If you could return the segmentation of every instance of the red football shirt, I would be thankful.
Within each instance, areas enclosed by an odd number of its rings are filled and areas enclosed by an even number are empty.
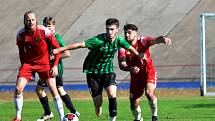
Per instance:
[[[147,55],[147,59],[149,60],[145,61],[147,60],[142,60],[142,63],[141,61],[137,56],[131,53],[123,48],[121,48],[118,52],[118,56],[120,57],[124,57],[126,58],[126,62],[129,67],[131,67],[136,66],[140,68],[141,72],[147,73],[145,72],[149,71],[153,71],[151,70],[155,71],[155,67],[154,69],[152,59],[150,55],[149,48],[152,44],[151,43],[152,37],[147,36],[145,37],[139,36],[137,42],[132,46],[140,53],[145,53]]]
[[[17,42],[16,42],[19,49],[20,60],[23,65],[23,63],[32,64],[45,64],[49,65],[49,46],[51,46],[55,48],[59,48],[60,47],[56,39],[51,31],[45,27],[40,25],[38,25],[34,33],[33,34],[29,34],[25,29],[26,28],[21,29],[17,34]],[[60,54],[57,54],[56,57],[54,64],[55,65],[57,65],[60,58]]]

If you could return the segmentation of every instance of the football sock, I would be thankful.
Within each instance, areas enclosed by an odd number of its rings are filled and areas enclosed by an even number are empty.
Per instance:
[[[21,115],[23,104],[23,94],[22,93],[18,95],[15,95],[14,98],[14,102],[16,110],[16,117],[19,119],[21,119]]]
[[[69,109],[71,113],[75,114],[76,112],[76,111],[72,103],[70,96],[68,94],[64,94],[66,95],[61,96],[61,98],[65,104],[68,109]]]
[[[153,100],[149,101],[150,108],[152,113],[152,116],[157,116],[158,115],[157,112],[157,98],[156,98]]]
[[[134,117],[136,120],[140,120],[141,118],[141,109],[139,105],[136,109],[131,109],[132,111],[132,113]]]
[[[55,107],[58,112],[60,116],[60,120],[63,120],[64,116],[64,111],[62,101],[60,97],[61,96],[57,96],[55,97],[54,98],[54,103]]]
[[[110,121],[116,121],[116,116],[112,117],[110,117]]]
[[[109,98],[109,113],[110,117],[115,117],[117,114],[117,105],[116,98]]]
[[[39,98],[40,102],[41,103],[43,108],[45,112],[43,113],[46,115],[50,115],[51,113],[51,112],[48,101],[48,97],[46,95],[45,97]]]

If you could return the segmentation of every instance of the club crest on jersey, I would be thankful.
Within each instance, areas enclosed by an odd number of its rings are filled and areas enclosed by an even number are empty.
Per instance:
[[[41,41],[41,37],[39,36],[38,36],[34,39],[38,42]]]

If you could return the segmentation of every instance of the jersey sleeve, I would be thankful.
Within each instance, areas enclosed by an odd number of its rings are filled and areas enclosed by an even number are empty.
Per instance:
[[[126,49],[129,49],[131,45],[123,38],[119,36],[118,37],[120,41],[120,47],[122,47]]]
[[[139,37],[141,38],[141,42],[144,46],[148,47],[152,46],[152,42],[150,42],[154,39],[153,38],[152,36],[147,36],[143,37]]]
[[[45,36],[47,41],[50,41],[47,43],[50,43],[53,48],[59,48],[60,46],[58,43],[58,42],[55,37],[54,35],[49,29],[45,28]],[[55,62],[54,60],[54,65],[56,65],[57,67],[60,57],[60,53],[58,53],[57,55],[56,53]]]
[[[101,45],[103,41],[102,42],[102,37],[101,36],[103,35],[98,35],[96,36],[95,36],[92,38],[86,40],[85,43],[85,47],[89,49],[89,50],[93,50],[92,49],[97,47]]]
[[[125,53],[125,49],[124,48],[120,48],[118,51],[118,57],[121,58],[125,58],[126,57]]]
[[[55,33],[55,36],[60,46],[60,47],[64,47],[65,46],[65,42],[60,34]]]

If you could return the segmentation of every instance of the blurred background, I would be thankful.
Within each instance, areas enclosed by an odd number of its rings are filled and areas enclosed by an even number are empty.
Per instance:
[[[1,34],[0,39],[0,86],[11,85],[15,85],[17,73],[20,65],[18,51],[16,44],[16,34],[23,26],[23,15],[26,11],[33,10],[38,18],[38,23],[42,25],[42,21],[45,16],[53,16],[56,20],[56,31],[62,35],[66,44],[83,41],[100,33],[105,32],[105,21],[107,18],[114,17],[120,21],[120,30],[119,34],[123,36],[123,24],[130,23],[136,24],[139,28],[139,35],[148,36],[155,36],[166,35],[172,39],[172,45],[169,47],[162,44],[151,47],[151,53],[154,63],[159,75],[159,82],[168,82],[172,83],[183,82],[189,82],[200,83],[200,13],[209,12],[215,12],[215,4],[214,0],[132,0],[59,0],[0,0],[0,30]],[[82,64],[88,52],[88,49],[80,49],[70,51],[71,57],[63,60],[65,68],[64,79],[64,84],[86,84],[85,75],[82,71]],[[209,45],[207,50],[210,56],[208,56],[208,64],[210,64],[210,74],[211,78],[214,78],[213,70],[213,61],[215,57],[214,53],[215,41],[212,39],[208,39]],[[117,56],[115,59],[115,70],[117,74],[117,80],[121,83],[129,83],[129,73],[119,70],[117,59]],[[214,38],[213,27],[211,27],[208,31],[212,33],[207,36],[210,38]],[[32,86],[37,82],[31,82]]]

